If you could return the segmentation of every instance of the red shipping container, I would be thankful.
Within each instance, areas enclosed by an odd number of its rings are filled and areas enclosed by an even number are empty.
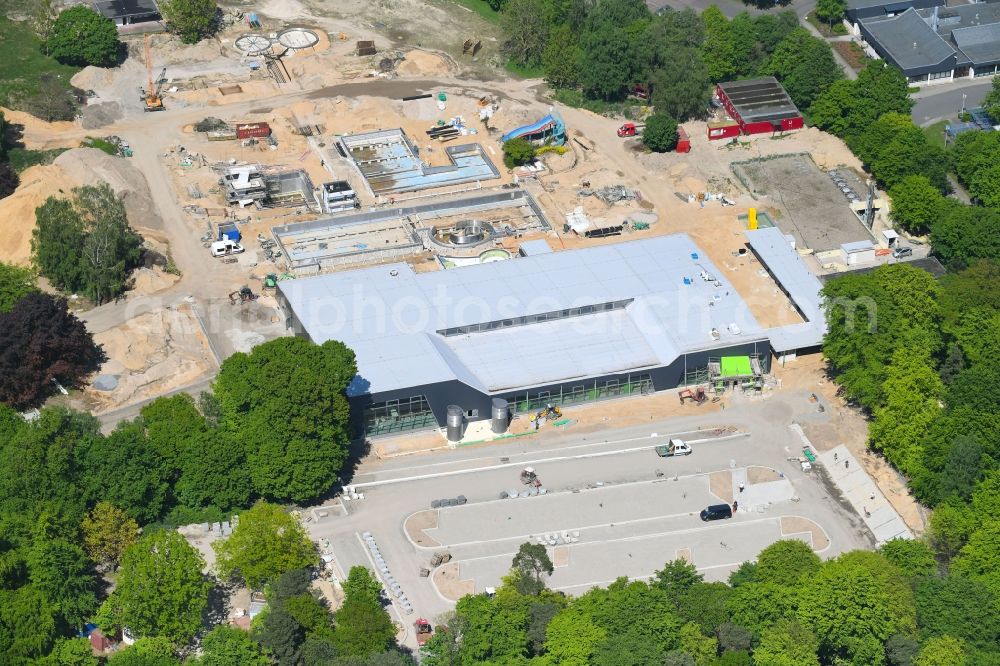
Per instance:
[[[252,123],[238,124],[236,128],[237,139],[254,138],[265,138],[271,135],[271,130],[268,124],[264,122]]]
[[[734,121],[725,121],[721,122],[708,122],[708,140],[714,140],[730,138],[739,136],[740,132],[739,124]]]
[[[678,141],[676,147],[676,151],[679,153],[688,153],[691,149],[690,139],[686,132],[682,127],[678,126]]]

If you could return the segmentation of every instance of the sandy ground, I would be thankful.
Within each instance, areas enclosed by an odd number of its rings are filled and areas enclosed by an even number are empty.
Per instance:
[[[163,251],[167,248],[159,215],[151,200],[149,189],[142,174],[131,167],[127,159],[111,156],[99,150],[88,148],[77,148],[61,154],[51,165],[31,167],[21,174],[21,183],[13,195],[0,200],[0,219],[4,233],[0,235],[0,261],[25,265],[30,262],[30,242],[35,223],[35,209],[43,204],[48,197],[70,198],[74,187],[103,181],[109,183],[116,193],[123,197],[131,226],[143,235],[150,247]]]
[[[419,546],[428,547],[437,547],[441,545],[434,539],[427,535],[425,530],[438,527],[438,512],[435,510],[425,510],[413,514],[407,518],[404,524],[404,528],[409,538]]]
[[[709,473],[709,478],[710,492],[717,497],[723,502],[731,504],[733,500],[732,479],[732,474],[728,471],[717,471]]]
[[[802,517],[794,516],[792,517],[781,517],[781,530],[783,535],[790,537],[791,535],[809,532],[811,536],[811,546],[814,551],[822,551],[828,547],[830,542],[828,537],[821,527],[811,520]]]
[[[95,342],[101,346],[108,358],[98,373],[117,376],[119,381],[117,388],[107,392],[88,387],[84,392],[93,413],[98,414],[104,411],[129,405],[191,383],[216,366],[204,336],[190,306],[183,305],[175,308],[166,308],[140,315],[117,327],[95,334]]]
[[[450,562],[435,569],[432,575],[433,583],[440,594],[450,601],[457,601],[467,595],[475,593],[475,583],[472,579],[460,580],[459,562]]]

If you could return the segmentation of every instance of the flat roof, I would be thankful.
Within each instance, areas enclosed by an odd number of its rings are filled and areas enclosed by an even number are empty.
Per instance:
[[[866,32],[868,41],[882,50],[884,54],[903,70],[913,70],[941,65],[956,55],[955,49],[949,44],[911,7],[902,13],[892,17],[883,18],[861,19],[860,23]]]
[[[96,11],[106,17],[111,19],[129,16],[140,15],[158,14],[159,10],[155,0],[98,0],[92,3]]]
[[[751,249],[787,294],[806,321],[781,327],[769,329],[768,334],[773,348],[777,353],[820,346],[826,331],[826,320],[822,307],[821,282],[808,268],[780,230],[772,227],[745,232]]]
[[[553,251],[547,240],[543,239],[524,241],[519,245],[519,249],[524,255],[529,256],[552,253]]]
[[[1000,23],[992,23],[990,24],[958,28],[952,31],[952,38],[957,46],[973,65],[990,65],[1000,62]]]
[[[726,82],[718,84],[720,88],[733,105],[744,122],[762,121],[785,118],[799,115],[799,111],[781,84],[773,76],[756,79]]]
[[[686,352],[716,349],[766,340],[769,332],[760,326],[738,293],[687,234],[675,234],[569,251],[542,254],[436,272],[416,273],[410,265],[401,263],[280,282],[279,288],[301,326],[315,343],[339,339],[356,351],[359,375],[348,389],[350,395],[385,392],[456,380],[487,394],[667,365]]]

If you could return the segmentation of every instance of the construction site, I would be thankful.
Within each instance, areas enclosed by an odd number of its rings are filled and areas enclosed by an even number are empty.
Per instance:
[[[522,537],[553,547],[557,589],[580,592],[632,557],[632,541],[645,538],[652,556],[634,557],[626,573],[640,578],[675,555],[720,575],[782,536],[806,540],[819,553],[834,555],[868,539],[808,476],[796,425],[803,422],[818,454],[843,444],[860,457],[865,436],[835,395],[816,354],[825,330],[818,277],[855,268],[857,243],[871,243],[871,265],[888,260],[886,207],[843,141],[809,127],[773,140],[764,134],[714,142],[707,122],[685,122],[690,152],[648,153],[634,136],[618,135],[621,120],[554,103],[537,83],[501,74],[495,28],[421,3],[345,3],[335,12],[290,0],[274,0],[249,16],[229,9],[218,37],[190,46],[167,34],[125,37],[130,57],[117,69],[84,68],[72,83],[89,94],[78,121],[52,124],[6,110],[30,149],[68,149],[51,164],[27,168],[16,193],[0,201],[0,217],[8,221],[0,260],[28,264],[35,207],[77,185],[105,179],[125,200],[130,222],[166,261],[142,269],[124,300],[98,308],[76,307],[109,358],[89,389],[66,400],[94,412],[108,428],[159,395],[207,390],[224,358],[285,334],[344,341],[357,353],[358,375],[348,389],[359,432],[369,439],[372,453],[359,470],[358,482],[310,528],[340,567],[371,564],[365,530],[385,539],[385,562],[398,563],[412,606],[397,605],[399,615],[443,613],[460,594],[494,587]],[[740,479],[758,487],[760,513],[732,522],[733,552],[717,549],[717,526],[692,537],[687,515],[710,501],[729,501]],[[523,499],[539,509],[508,517],[510,503],[525,490],[506,466],[524,463],[534,445],[565,448],[573,465],[541,467],[551,495]],[[695,441],[695,452],[662,478],[652,446],[668,431]],[[508,170],[503,164],[503,138],[533,139],[541,150],[534,163]],[[130,148],[114,156],[78,145],[91,136],[116,136]],[[400,482],[435,511],[425,512],[377,487]],[[684,497],[671,517],[650,509],[649,493]],[[444,493],[432,482],[437,465],[454,465],[455,493]],[[416,573],[435,550],[449,549],[456,558]],[[388,523],[370,525],[365,510],[378,505]],[[605,497],[608,520],[585,517]],[[594,460],[576,459],[575,447],[593,447]],[[508,525],[490,536],[477,532],[494,523]],[[789,504],[801,497],[819,513]],[[434,463],[402,456],[442,456]]]

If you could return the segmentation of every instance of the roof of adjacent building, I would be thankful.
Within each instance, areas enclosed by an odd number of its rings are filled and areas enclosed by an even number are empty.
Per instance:
[[[868,41],[903,70],[912,70],[940,65],[955,57],[955,49],[930,26],[912,7],[894,17],[863,19],[859,22],[867,33]]]
[[[354,396],[457,380],[488,394],[669,365],[683,353],[715,349],[766,340],[769,332],[759,325],[740,296],[686,234],[676,234],[556,253],[548,253],[430,273],[416,273],[409,264],[401,263],[280,282],[279,289],[312,341],[340,340],[356,351],[359,374],[347,391]]]
[[[996,63],[1000,62],[1000,22],[954,29],[951,34],[956,45],[971,63],[983,65]]]
[[[797,108],[781,84],[772,76],[758,79],[735,81],[720,83],[719,87],[730,101],[744,122],[766,121],[800,115]]]
[[[800,323],[769,329],[767,333],[775,352],[783,352],[820,346],[826,331],[826,320],[822,309],[821,282],[808,268],[779,228],[772,227],[745,232],[751,248],[789,297],[805,320]]]
[[[130,16],[157,14],[159,10],[155,0],[97,0],[93,3],[94,9],[107,18],[115,19]]]

